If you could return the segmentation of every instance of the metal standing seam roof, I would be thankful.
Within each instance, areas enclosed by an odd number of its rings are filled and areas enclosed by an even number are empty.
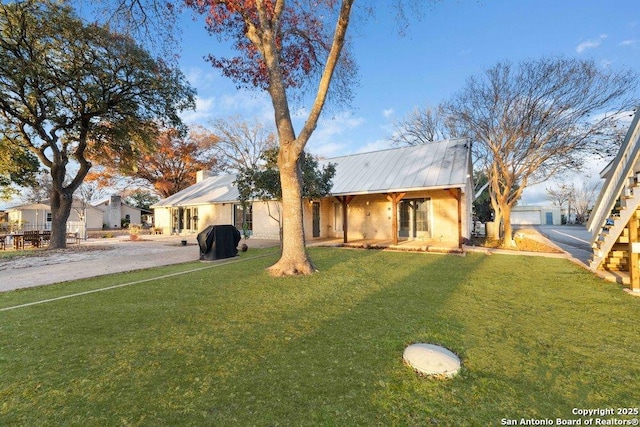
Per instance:
[[[367,153],[357,154],[323,160],[320,164],[333,163],[336,167],[336,173],[333,179],[332,195],[347,195],[443,188],[460,188],[466,186],[468,182],[470,151],[467,139],[453,139],[440,141],[428,144],[396,148]]]
[[[151,207],[191,206],[196,205],[202,205],[216,203],[222,203],[237,202],[239,199],[239,193],[237,188],[234,184],[237,175],[233,174],[226,174],[207,178],[171,196],[160,201]]]
[[[468,181],[470,154],[468,139],[452,139],[421,145],[401,147],[366,153],[356,154],[320,160],[320,166],[333,163],[336,168],[331,195],[350,195],[405,191],[424,189],[464,188]],[[157,203],[152,207],[188,206],[239,201],[239,193],[234,184],[237,175],[230,174],[207,178]]]

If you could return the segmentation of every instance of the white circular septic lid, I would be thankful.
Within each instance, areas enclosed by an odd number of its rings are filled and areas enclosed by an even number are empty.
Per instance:
[[[403,360],[418,372],[425,375],[451,377],[457,374],[460,369],[461,363],[457,355],[443,347],[431,344],[419,343],[410,345],[406,348],[403,354]]]

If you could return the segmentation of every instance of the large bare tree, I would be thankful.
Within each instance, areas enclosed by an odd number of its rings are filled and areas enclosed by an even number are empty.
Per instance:
[[[444,105],[447,123],[459,133],[471,137],[476,167],[480,167],[489,179],[491,201],[497,223],[504,222],[504,245],[513,245],[511,219],[511,210],[527,186],[543,182],[561,170],[578,170],[588,156],[607,154],[616,138],[616,125],[622,113],[630,110],[638,101],[638,82],[636,73],[630,70],[616,71],[601,68],[592,61],[562,58],[544,58],[514,65],[508,62],[499,63],[479,75],[470,78],[463,89]]]
[[[405,118],[399,121],[394,124],[395,129],[390,141],[397,145],[412,145],[427,144],[454,136],[451,129],[447,128],[447,124],[443,119],[443,114],[439,108],[424,107],[415,109]]]
[[[218,141],[214,148],[219,162],[218,167],[227,171],[256,170],[262,161],[261,159],[264,152],[277,146],[277,140],[274,132],[264,125],[256,120],[252,121],[243,120],[238,117],[220,118],[215,120],[211,123],[213,127],[212,131],[215,135]]]

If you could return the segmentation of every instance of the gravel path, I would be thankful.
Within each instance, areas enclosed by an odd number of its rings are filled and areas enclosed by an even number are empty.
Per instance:
[[[42,251],[22,257],[0,258],[0,292],[116,273],[162,266],[199,260],[200,251],[195,235],[186,236],[174,236],[152,235],[135,242],[126,237],[110,239],[90,239],[78,245],[69,245],[68,249]],[[249,248],[256,248],[277,246],[279,242],[271,240],[248,240]],[[186,247],[181,244],[182,240],[188,241]]]
[[[179,242],[185,238],[171,236],[134,242],[125,238],[106,241],[102,239],[89,240],[77,246],[71,244],[69,249],[45,251],[30,255],[5,259],[0,258],[0,292],[61,282],[115,273],[199,260],[199,248],[196,243],[195,236],[189,236],[187,246],[182,246]]]

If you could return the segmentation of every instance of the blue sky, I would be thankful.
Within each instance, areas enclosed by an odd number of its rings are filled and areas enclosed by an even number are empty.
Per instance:
[[[634,68],[640,72],[640,3],[635,0],[446,0],[428,4],[421,19],[411,21],[404,36],[399,36],[393,12],[388,5],[366,21],[357,21],[352,28],[354,54],[359,66],[359,83],[351,106],[326,112],[306,148],[312,153],[327,157],[388,148],[394,121],[400,120],[417,107],[434,106],[463,88],[466,79],[503,60],[518,61],[556,55],[593,59],[603,68]],[[180,66],[198,92],[197,110],[183,115],[188,123],[206,125],[212,119],[236,116],[273,123],[273,115],[269,99],[264,94],[241,91],[203,59],[205,55],[219,49],[215,39],[207,34],[202,23],[193,21],[191,12],[185,11]],[[527,190],[521,204],[545,203],[543,185]],[[594,180],[603,163],[595,162],[588,171]],[[304,117],[304,111],[299,111],[297,122],[299,127]],[[381,4],[392,5],[393,0],[385,0]],[[579,181],[584,177],[568,177]]]
[[[421,19],[412,20],[404,36],[398,34],[396,20],[388,8],[353,27],[353,48],[359,67],[360,83],[351,106],[333,110],[324,115],[307,148],[313,154],[331,157],[358,152],[388,148],[394,121],[400,120],[417,107],[434,106],[463,88],[466,79],[504,60],[515,62],[556,55],[593,59],[603,68],[633,68],[640,71],[640,5],[637,1],[607,0],[496,0],[490,1],[456,0],[433,3],[426,7]],[[207,35],[201,23],[185,19],[187,26],[181,52],[181,67],[198,92],[198,109],[184,117],[188,122],[204,124],[210,119],[235,115],[272,122],[272,112],[269,99],[263,94],[238,91],[233,84],[202,59],[217,48],[215,39]],[[528,203],[536,203],[541,196],[533,191]]]

